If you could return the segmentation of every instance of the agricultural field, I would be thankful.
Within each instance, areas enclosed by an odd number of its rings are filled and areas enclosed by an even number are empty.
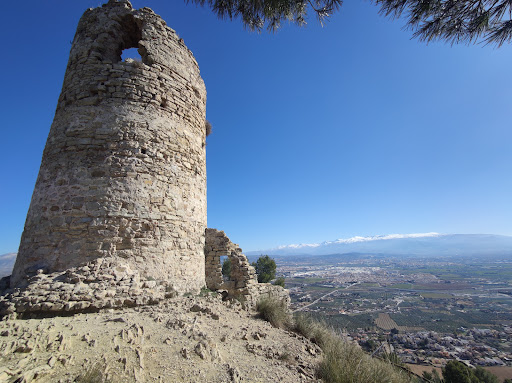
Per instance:
[[[339,315],[325,315],[322,313],[317,313],[313,312],[309,314],[314,318],[326,324],[335,330],[352,332],[360,330],[373,331],[377,329],[375,325],[375,315],[369,314]]]
[[[371,315],[375,318],[390,318],[396,323],[392,326],[404,331],[417,330],[452,332],[461,327],[482,327],[495,328],[505,324],[512,324],[512,263],[496,265],[488,265],[474,262],[466,265],[444,264],[440,266],[433,266],[426,264],[413,266],[399,263],[388,267],[390,277],[386,277],[386,269],[381,266],[373,281],[366,273],[363,282],[353,281],[355,277],[351,276],[349,282],[342,283],[335,275],[325,277],[287,278],[286,285],[291,290],[292,299],[296,308],[308,304],[307,311],[327,314],[331,317],[339,314],[343,320],[337,321],[352,328],[356,326],[357,318],[364,314]],[[384,325],[383,319],[372,325],[389,331],[389,325]],[[359,327],[368,327],[369,323],[363,321]],[[413,281],[399,281],[401,274],[403,279],[416,279]],[[427,277],[422,280],[418,275]],[[345,319],[349,315],[351,319]]]
[[[424,292],[420,294],[421,297],[425,299],[452,299],[454,296],[450,294],[442,293],[438,293]]]
[[[308,272],[308,266],[287,264],[286,286],[290,290],[293,310],[306,312],[337,330],[343,332],[372,352],[388,341],[404,362],[427,366],[442,365],[449,358],[469,359],[474,365],[498,366],[508,373],[506,365],[512,367],[512,261],[486,264],[474,259],[470,261],[448,260],[421,261],[378,259],[369,258],[346,263],[315,265]],[[307,278],[292,278],[296,266]]]
[[[389,314],[385,313],[379,313],[377,318],[375,320],[375,324],[380,328],[384,330],[390,330],[394,328],[396,329],[398,328],[398,324],[391,318]]]

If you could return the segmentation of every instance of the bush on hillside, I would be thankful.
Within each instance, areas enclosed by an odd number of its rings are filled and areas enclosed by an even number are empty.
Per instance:
[[[432,383],[443,383],[443,382],[437,370],[433,369],[432,368],[432,372],[424,371],[422,375],[422,377],[431,382]]]
[[[292,319],[286,303],[286,302],[279,300],[271,298],[262,298],[257,304],[256,308],[261,318],[271,323],[274,327],[281,328],[289,328],[292,323]]]
[[[385,352],[379,356],[380,359],[384,361],[388,362],[396,366],[400,366],[405,367],[405,365],[397,354],[393,352],[389,353]]]
[[[496,376],[480,367],[473,369],[467,366],[461,362],[454,360],[450,360],[442,370],[445,383],[499,383],[498,379]]]
[[[271,281],[271,280],[275,278],[276,264],[274,260],[267,255],[261,255],[257,261],[250,264],[254,267],[257,274],[259,284],[260,283],[267,283]]]

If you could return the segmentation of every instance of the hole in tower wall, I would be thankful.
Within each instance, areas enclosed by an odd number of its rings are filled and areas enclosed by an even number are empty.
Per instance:
[[[132,48],[124,49],[121,54],[121,61],[126,61],[127,59],[131,59],[135,61],[142,62],[142,59],[138,51],[138,48],[134,48],[136,47]]]
[[[117,53],[118,61],[125,61],[129,59],[140,62],[144,62],[144,59],[139,52],[139,43],[142,39],[142,33],[141,29],[133,15],[127,15],[119,21],[119,28],[116,34],[117,36]]]

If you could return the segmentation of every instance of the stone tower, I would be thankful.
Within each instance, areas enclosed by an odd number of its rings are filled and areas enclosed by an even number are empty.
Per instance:
[[[80,20],[72,46],[61,93],[44,152],[11,280],[12,287],[24,287],[33,274],[61,271],[103,258],[114,264],[118,259],[145,278],[170,281],[178,292],[194,291],[205,285],[205,265],[204,254],[206,219],[205,115],[206,93],[195,58],[174,31],[149,8],[134,10],[128,0],[111,1],[101,7],[87,10]],[[121,60],[122,50],[137,47],[142,61]]]

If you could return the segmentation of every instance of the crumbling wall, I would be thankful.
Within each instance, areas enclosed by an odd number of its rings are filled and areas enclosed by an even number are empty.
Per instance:
[[[0,317],[11,314],[16,313],[22,317],[29,317],[33,315],[64,315],[82,312],[94,312],[106,308],[118,308],[157,304],[166,299],[177,295],[172,282],[141,278],[139,270],[132,270],[128,264],[117,259],[99,258],[81,266],[69,268],[65,271],[44,274],[41,270],[29,279],[29,285],[24,289],[11,289],[4,295],[0,296]]]
[[[197,291],[204,286],[204,239],[206,224],[205,89],[195,58],[174,31],[148,7],[136,11],[127,0],[111,1],[101,7],[87,10],[79,22],[72,46],[61,93],[44,152],[10,285],[23,288],[35,274],[61,272],[106,258],[112,263],[127,265],[144,279],[170,282],[180,292]],[[121,61],[122,50],[137,47],[142,59]]]
[[[259,300],[266,297],[282,300],[289,304],[290,300],[287,290],[281,287],[266,283],[258,283],[256,273],[241,249],[237,244],[232,243],[223,231],[208,228],[206,229],[205,252],[206,286],[212,290],[225,290],[230,297],[236,298],[245,303],[247,308],[254,308]],[[231,273],[228,280],[224,280],[222,274],[221,256],[227,256],[231,261]]]

